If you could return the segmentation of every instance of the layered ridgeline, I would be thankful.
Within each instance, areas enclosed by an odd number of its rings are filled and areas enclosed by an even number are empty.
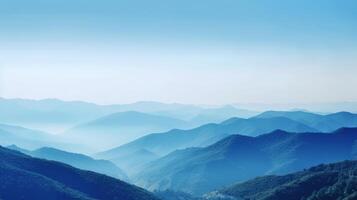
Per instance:
[[[8,149],[16,150],[28,155],[39,158],[61,162],[65,163],[77,168],[92,171],[110,176],[117,178],[121,180],[128,181],[127,175],[118,167],[113,163],[109,161],[105,160],[97,160],[85,155],[76,153],[69,152],[53,148],[45,147],[40,148],[33,151],[21,148],[15,145],[7,146]]]
[[[129,157],[134,161],[136,156],[132,156],[135,152],[142,151],[149,152],[148,157],[137,159],[136,163],[141,164],[154,160],[154,155],[161,156],[176,150],[191,147],[202,147],[207,146],[231,134],[240,134],[254,136],[270,132],[274,130],[279,129],[291,132],[326,132],[327,129],[330,132],[343,127],[357,127],[356,114],[344,112],[337,113],[326,115],[322,115],[305,112],[286,112],[270,111],[248,119],[232,118],[219,124],[207,124],[194,129],[184,130],[175,129],[168,132],[152,134],[145,136],[129,143],[98,154],[99,158],[111,159],[120,166],[130,165],[130,163],[126,163],[124,158]],[[129,171],[138,171],[134,168],[130,168]]]
[[[219,124],[209,124],[201,126],[200,127],[188,130],[182,130],[176,129],[163,133],[151,134],[140,138],[122,146],[97,154],[99,158],[109,159],[115,162],[126,170],[132,171],[133,168],[126,169],[126,159],[120,159],[123,158],[128,157],[136,152],[141,151],[150,152],[147,158],[143,158],[137,159],[137,163],[141,163],[151,161],[158,156],[162,156],[175,150],[190,147],[201,147],[210,145],[229,135],[234,134],[258,135],[263,133],[267,133],[277,129],[295,132],[312,132],[316,130],[298,122],[286,118],[279,117],[275,118],[261,119],[252,118],[248,119],[232,118]],[[131,156],[132,160],[136,157]]]
[[[180,190],[192,194],[199,195],[239,181],[243,181],[257,176],[261,176],[267,174],[278,174],[291,172],[303,169],[321,163],[327,163],[355,158],[357,150],[357,128],[343,128],[329,134],[323,133],[291,133],[279,130],[263,135],[255,137],[236,135],[230,136],[210,146],[203,148],[191,148],[183,150],[178,150],[150,163],[145,166],[143,171],[132,178],[135,183],[150,190]]]
[[[133,111],[159,115],[189,121],[196,126],[212,122],[219,122],[234,116],[243,117],[249,117],[258,113],[239,109],[232,106],[219,107],[215,108],[206,108],[194,105],[176,104],[170,104],[155,102],[140,102],[128,104],[101,105],[78,101],[64,101],[56,99],[33,100],[23,99],[10,99],[0,98],[0,123],[16,125],[26,127],[33,129],[38,129],[47,132],[53,132],[60,133],[76,125],[85,123],[116,112],[122,112]]]
[[[36,199],[47,199],[60,200],[64,199],[69,200],[106,200],[110,199],[117,200],[156,200],[157,198],[145,190],[108,176],[103,175],[88,171],[84,171],[59,162],[45,160],[31,157],[16,151],[0,147],[0,182],[2,183],[0,189],[0,198],[5,200]]]
[[[114,145],[122,144],[133,140],[148,133],[166,131],[175,128],[184,128],[189,127],[188,123],[181,120],[163,116],[131,111],[126,112],[122,112],[111,114],[89,122],[77,126],[65,132],[64,136],[100,149],[112,147]]]
[[[215,108],[209,108],[203,109],[194,116],[193,116],[188,119],[187,119],[192,125],[196,125],[197,126],[209,123],[219,123],[233,117],[248,118],[252,117],[258,114],[258,112],[249,110],[242,109],[238,109],[233,106],[228,105],[226,106]]]
[[[322,132],[330,132],[342,127],[357,127],[357,114],[346,112],[341,112],[325,115],[321,115],[313,113],[297,111],[296,112],[278,111],[268,111],[256,116],[255,118],[265,118],[284,117],[302,123],[306,125]]]
[[[124,153],[112,159],[111,161],[121,168],[125,170],[126,173],[130,176],[131,176],[141,170],[145,165],[146,164],[159,158],[160,158],[160,156],[149,151],[144,149],[139,150],[127,153]]]
[[[13,124],[26,127],[43,130],[47,132],[59,132],[71,127],[79,123],[94,119],[103,115],[111,113],[111,109],[99,106],[99,105],[83,102],[76,101],[68,102],[55,99],[34,100],[18,99],[8,99],[0,98],[0,120],[2,123]]]
[[[243,183],[237,184],[221,190],[204,195],[206,200],[261,200],[299,200],[303,199],[320,200],[337,200],[335,199],[352,200],[357,199],[357,161],[345,161],[343,162],[316,166],[306,170],[282,176],[266,176],[253,179]]]
[[[212,109],[203,109],[194,117],[192,119],[184,120],[179,119],[168,116],[163,116],[165,113],[156,114],[133,111],[121,112],[113,113],[91,121],[78,125],[64,132],[64,135],[68,138],[83,142],[99,149],[107,149],[111,147],[121,145],[143,136],[151,133],[166,132],[172,129],[189,129],[208,122],[220,122],[227,118],[223,117],[232,116],[238,116],[242,111],[230,106],[225,106],[227,107]]]

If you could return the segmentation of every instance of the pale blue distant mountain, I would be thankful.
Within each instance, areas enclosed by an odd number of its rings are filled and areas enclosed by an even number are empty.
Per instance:
[[[156,102],[146,101],[141,102],[133,103],[134,104],[120,105],[120,106],[123,111],[135,111],[156,114],[173,118],[175,118],[191,122],[193,126],[194,125],[200,125],[208,123],[218,123],[229,118],[234,117],[248,118],[258,114],[260,112],[243,109],[239,109],[235,107],[230,105],[216,106],[205,106],[184,104],[180,104],[176,103],[168,104]]]
[[[353,113],[357,113],[357,101],[344,102],[342,101],[343,102],[325,103],[284,103],[286,104],[282,103],[281,104],[277,103],[242,103],[232,104],[236,107],[243,108],[250,110],[256,110],[263,111],[272,110],[297,111],[297,110],[323,114],[340,112],[341,111],[348,111]]]
[[[148,113],[161,115],[184,120],[190,119],[193,116],[205,108],[203,108],[199,106],[186,104],[172,103],[165,103],[150,101],[142,101],[130,104],[112,105],[113,106],[120,110],[117,110],[122,112],[129,111],[134,111]]]
[[[323,133],[291,133],[279,130],[263,135],[257,137],[253,137],[240,135],[232,135],[210,146],[203,148],[192,148],[176,151],[165,156],[146,165],[143,170],[132,179],[135,183],[150,190],[179,190],[193,194],[199,195],[226,186],[258,176],[269,174],[278,174],[292,172],[322,163],[327,163],[341,161],[349,159],[356,159],[357,145],[357,128],[343,128],[329,134]]]
[[[187,122],[173,118],[139,112],[129,111],[127,112],[122,112],[111,114],[89,122],[77,126],[65,132],[64,135],[65,136],[79,142],[83,142],[89,144],[93,147],[105,149],[117,145],[124,144],[149,133],[156,132],[162,132],[170,130],[174,128],[185,128],[190,126]]]
[[[249,118],[257,114],[258,114],[258,112],[247,110],[242,109],[238,109],[232,106],[227,105],[227,106],[220,107],[216,108],[208,108],[201,111],[194,117],[190,119],[190,122],[196,125],[201,125],[209,123],[218,123],[233,117],[248,118]]]
[[[14,124],[31,128],[44,130],[50,132],[58,132],[79,123],[93,119],[108,113],[109,111],[103,109],[99,106],[94,104],[83,102],[67,102],[55,99],[34,100],[20,99],[6,99],[0,98],[0,122],[3,123]]]
[[[0,123],[12,124],[45,131],[48,132],[62,132],[76,125],[84,123],[113,113],[120,112],[134,111],[139,112],[164,116],[188,121],[192,120],[191,125],[195,126],[210,122],[219,122],[231,117],[245,117],[254,114],[254,112],[237,109],[231,106],[219,108],[208,108],[200,106],[173,103],[171,104],[157,102],[145,101],[129,104],[100,105],[96,104],[78,101],[64,101],[56,99],[31,100],[25,99],[8,99],[0,98]]]
[[[0,122],[45,130],[52,132],[60,132],[73,126],[82,123],[116,112],[135,111],[141,112],[156,113],[163,111],[178,110],[185,112],[185,109],[202,109],[198,107],[175,104],[166,104],[154,102],[140,102],[131,104],[113,105],[100,105],[78,101],[64,101],[56,99],[33,100],[23,99],[8,99],[0,98],[0,110],[2,111],[0,114]]]
[[[267,111],[255,117],[258,118],[262,118],[281,117],[285,117],[305,124],[317,130],[324,132],[330,132],[342,127],[357,127],[357,114],[346,112],[340,112],[331,114],[323,115],[313,113],[298,111],[294,111],[290,112],[286,111]]]
[[[182,130],[176,129],[163,133],[157,133],[148,135],[113,149],[97,154],[98,157],[111,160],[141,149],[147,150],[161,156],[178,149],[182,149],[190,147],[203,147],[212,144],[229,135],[236,134],[241,134],[254,136],[257,135],[270,132],[277,129],[280,129],[293,132],[314,132],[316,130],[298,122],[285,118],[279,117],[277,118],[260,119],[256,118],[245,119],[237,118],[232,118],[219,124],[208,124],[189,130]]]
[[[108,176],[89,171],[77,169],[69,165],[58,162],[35,158],[16,151],[0,147],[0,182],[2,183],[0,189],[0,198],[8,200],[19,200],[30,199],[43,200],[47,199],[66,200],[107,200],[111,199],[124,200],[159,200],[153,194],[143,189],[119,180]]]
[[[31,149],[38,148],[44,146],[49,146],[65,148],[70,148],[73,144],[61,139],[61,138],[55,136],[51,134],[36,130],[29,129],[18,126],[13,126],[4,124],[0,124],[0,144],[3,145],[8,145],[15,144],[19,146],[23,147],[27,149]]]

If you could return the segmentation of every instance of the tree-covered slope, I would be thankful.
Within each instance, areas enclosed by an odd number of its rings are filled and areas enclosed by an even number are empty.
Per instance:
[[[62,163],[34,158],[10,149],[0,147],[0,180],[1,184],[0,191],[0,199],[9,200],[45,199],[58,200],[70,200],[74,199],[79,200],[101,200],[155,200],[156,198],[150,193],[138,187],[126,183],[111,177],[88,171],[81,170]]]
[[[357,128],[343,128],[329,134],[323,133],[291,133],[279,130],[274,132],[256,137],[252,137],[239,135],[232,135],[210,146],[203,148],[193,148],[176,151],[148,164],[141,173],[132,178],[135,183],[151,190],[179,190],[193,194],[202,194],[215,189],[234,183],[234,182],[247,180],[254,177],[269,174],[282,174],[296,171],[322,163],[326,163],[335,162],[347,159],[352,159],[356,157]]]
[[[231,186],[218,192],[220,194],[238,199],[261,200],[299,200],[303,199],[310,200],[352,200],[357,198],[357,161],[345,161],[343,162],[316,166],[306,170],[282,176],[267,176],[261,177],[242,183]]]

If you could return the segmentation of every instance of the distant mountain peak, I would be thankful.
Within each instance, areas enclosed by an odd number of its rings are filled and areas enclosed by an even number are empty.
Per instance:
[[[220,123],[221,124],[225,124],[225,125],[233,123],[240,120],[246,120],[243,118],[235,117],[231,117],[233,118],[230,118]]]

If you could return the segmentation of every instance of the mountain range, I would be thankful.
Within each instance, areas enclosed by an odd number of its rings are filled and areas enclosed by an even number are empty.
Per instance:
[[[290,133],[285,131],[279,130],[266,134],[254,137],[239,135],[233,135],[223,139],[212,145],[202,148],[191,148],[175,151],[159,159],[147,164],[141,172],[131,179],[134,183],[150,190],[180,190],[192,194],[199,195],[239,181],[243,181],[258,176],[269,174],[280,174],[292,172],[321,163],[327,163],[356,158],[357,156],[357,128],[343,128],[331,133]]]
[[[58,162],[35,158],[29,156],[16,151],[0,147],[0,182],[2,183],[0,189],[0,199],[5,199],[18,200],[29,199],[78,200],[158,200],[154,195],[142,189],[111,177],[99,174],[89,171],[80,170],[65,164]]]
[[[94,119],[106,114],[109,114],[110,110],[104,109],[95,104],[83,102],[75,101],[68,102],[55,99],[32,100],[22,99],[8,99],[0,98],[0,121],[3,123],[27,127],[33,129],[37,129],[48,132],[60,132],[73,126],[79,123]]]
[[[95,155],[100,158],[109,159],[116,162],[120,167],[119,158],[132,153],[143,149],[157,155],[162,156],[175,150],[191,147],[203,147],[214,143],[232,134],[243,134],[255,136],[263,133],[267,133],[277,129],[281,129],[294,132],[312,132],[316,130],[298,122],[296,122],[287,118],[279,117],[275,118],[269,118],[265,119],[253,118],[248,119],[236,118],[232,118],[219,124],[207,124],[194,129],[184,130],[175,129],[164,133],[158,133],[145,136],[126,144],[110,150]],[[120,163],[126,162],[124,160]]]
[[[182,128],[189,127],[189,124],[183,120],[162,116],[132,111],[122,112],[110,114],[86,123],[78,125],[62,134],[63,136],[79,142],[85,143],[91,146],[99,149],[108,148],[112,146],[123,144],[149,133],[156,132],[162,132],[170,130],[174,128]]]
[[[96,155],[101,158],[109,159],[118,161],[120,157],[143,149],[152,153],[162,156],[175,150],[191,147],[203,147],[211,144],[232,134],[240,134],[254,136],[270,132],[277,129],[285,130],[291,132],[331,132],[339,128],[346,127],[357,127],[357,115],[352,113],[342,112],[324,115],[300,111],[268,111],[251,118],[245,119],[235,117],[224,121],[218,124],[208,124],[192,129],[184,130],[176,129],[163,133],[156,133],[147,135],[131,142],[98,154]]]
[[[263,118],[284,117],[302,123],[306,125],[322,132],[330,132],[342,127],[357,127],[357,114],[346,112],[341,112],[324,115],[317,114],[308,112],[296,111],[268,111],[263,113],[256,116],[255,118]]]
[[[5,185],[0,189],[0,199],[135,199],[157,199],[151,193],[122,181],[129,181],[153,192],[162,199],[200,199],[196,197],[205,194],[204,199],[226,198],[231,199],[285,199],[287,194],[307,199],[326,199],[326,195],[332,195],[330,199],[335,199],[334,193],[346,199],[355,198],[352,185],[355,180],[345,179],[345,174],[334,172],[338,167],[324,167],[316,171],[298,171],[315,165],[353,159],[357,159],[357,114],[342,112],[327,114],[319,114],[306,111],[268,111],[255,116],[256,112],[229,106],[218,107],[177,104],[166,104],[154,102],[140,102],[132,104],[110,105],[100,105],[83,102],[68,102],[52,99],[42,100],[0,99],[0,145],[14,145],[7,147],[16,151],[0,147],[0,178]],[[348,164],[336,164],[342,171],[347,169],[348,173],[354,173]],[[25,197],[19,194],[5,194],[5,190],[15,193],[22,190]],[[98,152],[89,156],[73,152],[93,153]],[[50,130],[61,134],[51,134],[42,130]],[[344,190],[344,196],[337,191]],[[45,191],[40,195],[39,190]],[[117,192],[124,188],[124,192]]]
[[[165,103],[145,101],[128,104],[101,105],[79,101],[64,101],[56,99],[28,100],[30,99],[10,99],[0,98],[0,122],[2,123],[26,127],[32,129],[38,129],[46,132],[57,133],[63,132],[79,124],[85,124],[85,123],[114,113],[132,111],[163,116],[180,120],[189,121],[194,127],[205,123],[218,122],[234,116],[239,117],[249,117],[258,114],[257,112],[235,108],[234,106],[210,107],[172,103],[171,104]]]

